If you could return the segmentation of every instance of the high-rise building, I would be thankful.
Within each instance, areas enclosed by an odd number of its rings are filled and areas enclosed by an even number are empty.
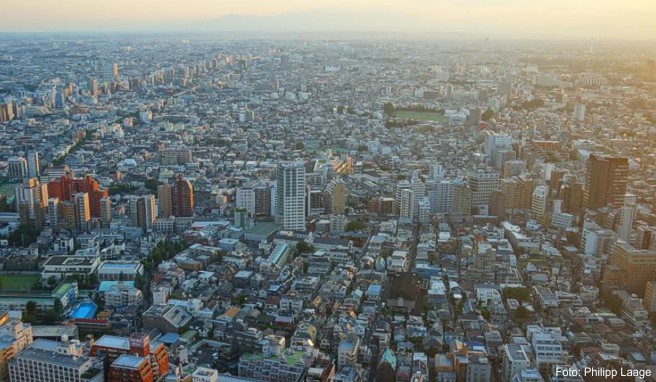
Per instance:
[[[340,179],[336,178],[329,182],[324,190],[323,194],[324,200],[324,204],[326,213],[336,213],[340,214],[344,213],[346,206],[346,185],[344,181]]]
[[[504,163],[503,168],[503,178],[510,178],[515,176],[519,176],[526,168],[526,162],[523,160],[509,160]]]
[[[141,228],[144,233],[152,230],[155,219],[156,204],[154,195],[145,195],[139,197],[133,196],[130,200],[130,213],[132,226]]]
[[[61,213],[60,211],[59,198],[49,198],[48,202],[47,211],[47,219],[49,223],[50,227],[54,228],[58,227],[60,221],[59,217]]]
[[[9,362],[19,353],[32,344],[33,340],[32,329],[31,325],[15,319],[10,319],[5,311],[0,314],[0,335],[3,339],[3,346],[0,350],[0,382],[9,382]]]
[[[610,204],[614,207],[618,208],[624,206],[628,174],[628,159],[625,157],[597,154],[591,154],[587,162],[586,181],[586,185],[583,194],[584,204],[585,208],[595,210]]]
[[[85,192],[79,192],[74,195],[73,200],[75,207],[75,228],[80,231],[87,231],[89,227],[88,228],[88,224],[91,219],[89,198],[89,194]]]
[[[305,169],[303,163],[298,162],[294,163],[279,164],[277,168],[277,200],[276,204],[277,212],[276,214],[284,229],[291,230],[305,230]]]
[[[173,215],[172,202],[172,187],[168,184],[163,184],[158,186],[158,217],[168,218]]]
[[[28,164],[26,159],[22,157],[10,157],[7,162],[7,176],[10,178],[24,178],[28,176]]]
[[[264,217],[265,216],[270,216],[272,213],[272,204],[271,206],[272,192],[271,188],[267,185],[262,185],[255,188],[255,215]]]
[[[100,219],[102,228],[109,228],[112,220],[112,206],[110,197],[105,197],[100,200]]]
[[[184,178],[180,173],[172,188],[172,212],[175,217],[194,217],[194,192],[193,187],[189,181]]]
[[[473,204],[472,203],[472,190],[468,186],[463,183],[458,183],[453,186],[453,205],[452,203],[451,213],[463,215],[467,216],[471,214]]]
[[[98,96],[99,94],[98,81],[96,78],[92,78],[91,80],[90,78],[88,85],[89,91],[92,96]]]
[[[586,109],[586,105],[584,104],[576,104],[574,107],[574,113],[573,113],[575,121],[581,122],[585,121]]]
[[[489,204],[489,198],[492,191],[499,189],[499,174],[495,172],[475,171],[477,172],[470,172],[468,177],[469,187],[471,188],[472,196],[472,206],[481,206]]]
[[[23,183],[15,188],[15,194],[16,206],[22,224],[30,224],[39,227],[41,227],[45,221],[45,211],[48,201],[48,190],[47,185],[41,183],[35,178],[26,178]]]
[[[548,187],[545,185],[539,185],[534,188],[532,196],[532,205],[531,209],[533,217],[541,222],[545,217],[547,211],[548,193]]]
[[[414,193],[412,189],[408,188],[400,188],[399,191],[399,218],[409,222],[413,221],[415,216],[414,211]]]
[[[613,246],[609,264],[604,268],[602,280],[602,285],[604,289],[623,289],[629,293],[643,296],[648,281],[656,280],[656,251],[652,250],[640,250],[623,241],[617,241]]]
[[[100,200],[105,197],[109,197],[109,190],[100,190],[98,182],[89,176],[82,178],[74,178],[69,174],[48,182],[48,192],[50,197],[57,197],[61,202],[66,201],[72,201],[76,193],[88,193],[90,213],[91,217],[100,218]]]
[[[625,205],[620,208],[618,222],[615,231],[621,239],[627,242],[630,242],[631,235],[635,212],[635,207],[633,206]]]
[[[34,151],[30,151],[27,156],[27,160],[28,176],[32,178],[38,178],[40,175],[40,164],[38,152]]]
[[[407,180],[403,180],[399,182],[398,182],[396,186],[395,193],[395,205],[396,213],[400,215],[401,207],[401,197],[404,190],[411,190],[411,184]]]
[[[656,227],[641,226],[636,229],[636,248],[641,250],[650,249],[654,249],[656,244]]]

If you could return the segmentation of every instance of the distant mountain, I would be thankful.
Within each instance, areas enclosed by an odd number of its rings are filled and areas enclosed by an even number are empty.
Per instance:
[[[410,30],[417,31],[416,25],[410,18],[398,15],[376,12],[367,12],[360,13],[329,10],[313,10],[313,11],[289,13],[267,16],[239,15],[228,15],[212,20],[203,21],[188,25],[186,29],[204,31],[233,31],[237,32],[242,31],[254,32],[261,31],[284,32],[317,32],[328,31],[379,32],[408,31],[410,25],[415,27]]]

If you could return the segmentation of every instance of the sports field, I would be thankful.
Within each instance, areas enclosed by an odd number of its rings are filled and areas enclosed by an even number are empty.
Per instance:
[[[419,121],[425,121],[444,122],[449,120],[441,114],[436,112],[428,112],[405,110],[396,110],[393,114],[395,118],[404,119],[411,119]]]
[[[0,291],[6,291],[4,292],[13,291],[30,291],[39,279],[39,275],[30,275],[8,274],[0,274]]]

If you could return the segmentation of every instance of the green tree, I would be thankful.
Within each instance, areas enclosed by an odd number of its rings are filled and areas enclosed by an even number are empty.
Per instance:
[[[529,289],[524,287],[517,287],[513,288],[508,288],[504,289],[503,294],[504,299],[515,299],[522,302],[527,302],[531,301],[531,293]]]
[[[160,184],[161,184],[157,179],[153,178],[148,178],[150,179],[146,179],[144,183],[144,187],[154,193],[157,192],[157,189]]]
[[[489,121],[494,115],[494,111],[490,108],[489,108],[484,112],[482,113],[481,118],[482,121]]]
[[[30,315],[35,315],[38,309],[37,305],[38,304],[34,301],[31,300],[26,303],[26,313]]]
[[[519,320],[525,320],[529,318],[530,317],[530,313],[526,307],[522,306],[521,306],[519,307],[518,307],[515,313],[515,318]]]
[[[295,148],[297,150],[302,150],[304,149],[304,145],[303,142],[299,142],[301,141],[297,142],[296,141]]]
[[[298,242],[297,241],[296,248],[298,254],[307,253],[311,253],[315,251],[315,247],[309,244],[303,240],[302,240]]]
[[[358,220],[355,220],[348,223],[346,229],[348,231],[361,231],[366,227],[365,223],[362,222]]]

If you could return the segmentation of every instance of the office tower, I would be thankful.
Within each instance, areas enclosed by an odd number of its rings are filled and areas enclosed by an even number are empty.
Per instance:
[[[548,194],[548,187],[544,185],[538,185],[533,189],[531,208],[532,214],[534,218],[540,221],[544,219],[547,210]]]
[[[175,217],[194,217],[194,194],[193,187],[189,181],[185,179],[180,173],[172,188],[172,212]]]
[[[471,188],[472,196],[472,206],[481,206],[489,204],[489,197],[492,191],[499,189],[499,174],[495,172],[475,171],[477,172],[470,172],[468,177],[469,187]]]
[[[242,187],[237,190],[236,197],[236,208],[241,209],[245,209],[249,216],[255,216],[256,211],[256,196],[255,189],[251,187]]]
[[[279,164],[277,168],[277,186],[276,205],[277,211],[276,215],[282,224],[284,229],[291,230],[305,230],[305,169],[303,163],[295,163]]]
[[[60,109],[64,108],[66,105],[66,96],[65,91],[60,89],[60,90],[56,91],[55,93],[54,100],[54,104],[55,108]]]
[[[158,186],[158,191],[157,189],[158,197],[158,216],[167,218],[173,215],[172,202],[172,187],[168,184],[163,184]]]
[[[111,200],[108,196],[100,200],[100,219],[102,228],[109,228],[112,220],[112,207]]]
[[[7,170],[7,176],[10,178],[24,178],[28,176],[28,167],[27,160],[22,157],[10,157],[7,162],[8,165]]]
[[[48,192],[46,184],[42,184],[35,178],[26,178],[23,183],[15,188],[15,193],[16,207],[20,218],[21,224],[29,224],[37,227],[41,227],[45,221],[45,211],[48,201]]]
[[[586,104],[576,104],[574,108],[574,117],[576,121],[581,122],[585,121],[586,108]]]
[[[80,231],[87,231],[88,227],[88,224],[91,219],[89,199],[89,194],[85,192],[80,192],[75,194],[74,195],[73,200],[75,207],[75,228]]]
[[[53,180],[48,183],[48,190],[49,196],[58,198],[62,201],[72,201],[75,193],[88,193],[90,211],[91,217],[100,218],[100,200],[105,197],[109,197],[109,190],[100,190],[98,182],[89,176],[82,178],[74,178],[68,174],[57,179]]]
[[[473,206],[472,201],[473,197],[472,196],[473,192],[468,186],[463,183],[458,183],[453,186],[453,200],[452,204],[451,213],[456,214],[464,215],[466,216],[471,215],[472,208]]]
[[[263,185],[258,187],[254,189],[255,195],[255,216],[270,216],[272,212],[272,208],[271,203],[272,193],[271,188],[267,185]]]
[[[140,197],[132,196],[129,200],[131,221],[132,226],[141,228],[144,233],[152,230],[155,219],[156,204],[154,195],[145,195]]]
[[[103,80],[107,82],[111,82],[117,80],[119,77],[119,70],[118,63],[106,63],[103,67]]]
[[[413,221],[414,215],[414,193],[412,189],[408,188],[403,188],[399,190],[399,218],[408,221]]]
[[[629,293],[643,297],[647,282],[656,280],[656,251],[652,250],[640,250],[623,241],[617,241],[613,246],[610,258],[609,263],[603,270],[602,283],[603,290],[623,289]]]
[[[591,154],[587,162],[586,183],[583,194],[583,199],[585,208],[595,210],[610,204],[614,207],[618,208],[624,205],[626,191],[628,172],[628,158],[622,157],[599,154]]]
[[[328,183],[323,193],[325,210],[326,213],[336,213],[341,214],[345,212],[346,206],[346,185],[344,181],[340,179],[335,178]]]
[[[635,211],[635,207],[626,205],[621,207],[619,213],[619,220],[615,230],[620,238],[626,242],[630,242],[631,233],[633,224]]]
[[[47,213],[47,217],[50,227],[54,228],[58,228],[59,222],[60,210],[59,199],[55,197],[56,198],[49,198],[48,201]]]
[[[27,158],[27,162],[28,176],[31,178],[38,178],[40,175],[40,163],[39,159],[38,152],[34,151],[32,151],[28,153]]]

